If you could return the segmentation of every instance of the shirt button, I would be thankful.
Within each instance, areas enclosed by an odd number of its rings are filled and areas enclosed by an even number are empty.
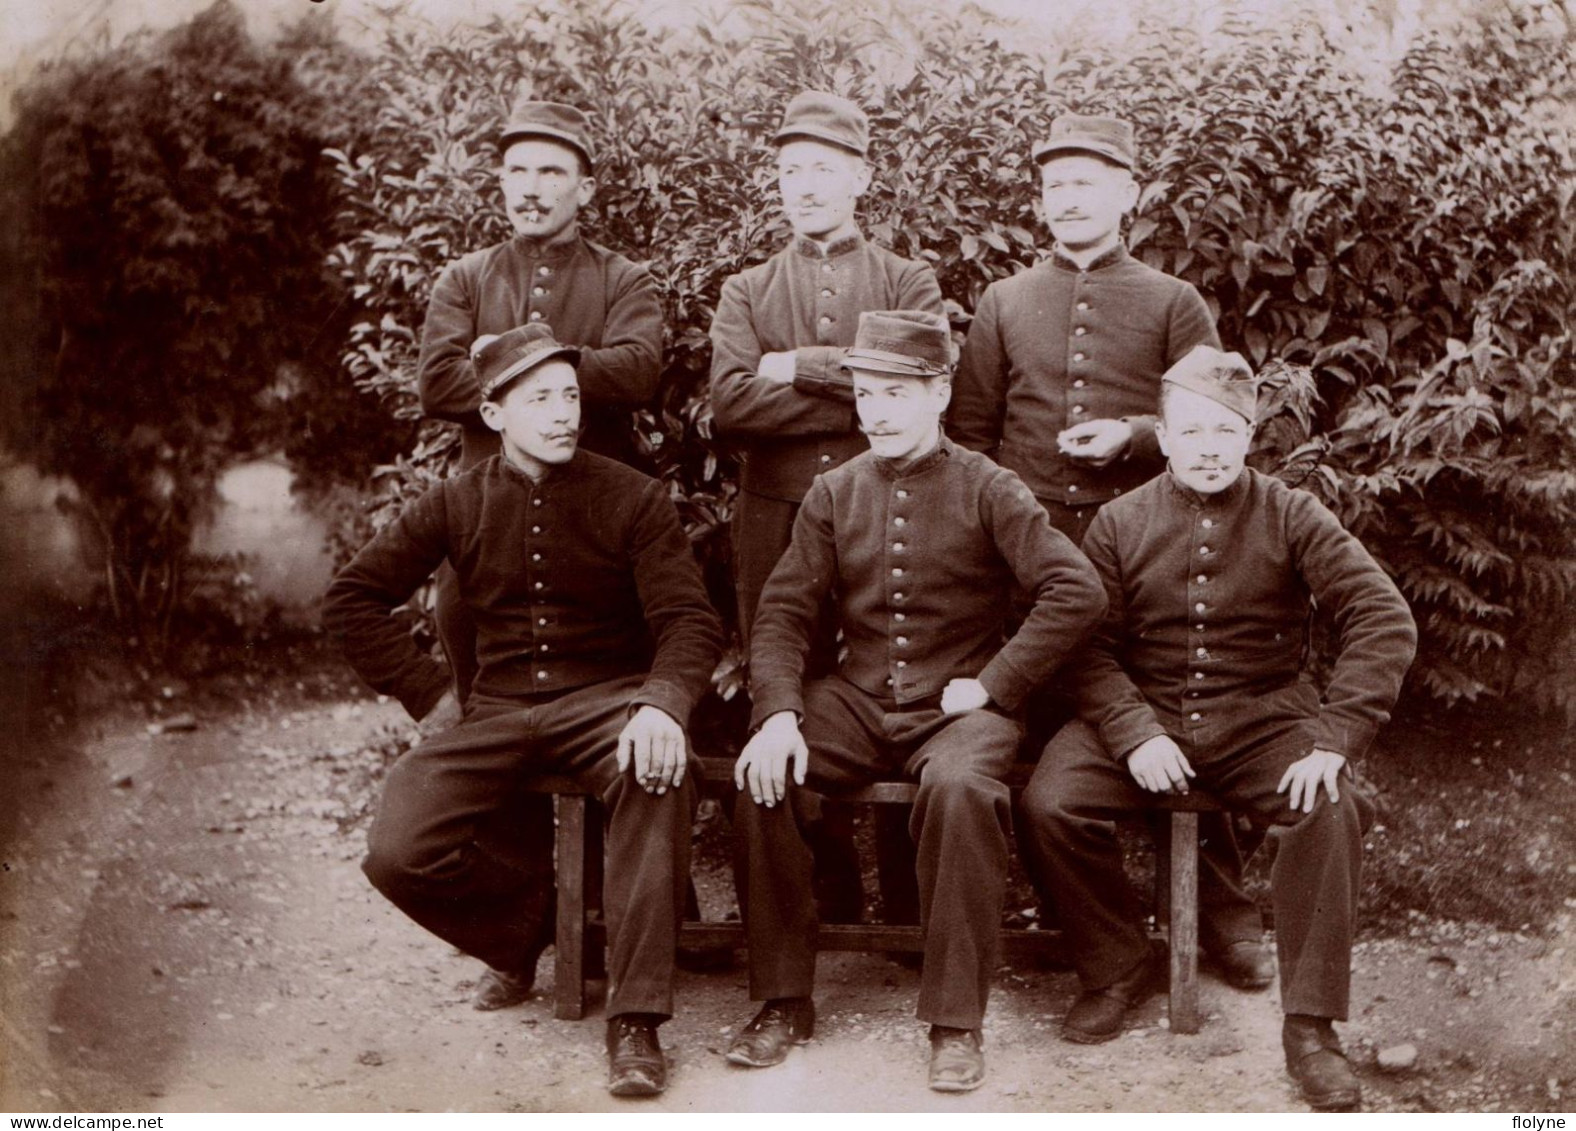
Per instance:
[[[899,577],[903,576],[904,570],[900,567],[894,567],[891,572],[893,577]]]
[[[906,619],[906,614],[899,612],[894,614],[894,619],[898,622],[904,622]]]
[[[902,527],[906,524],[906,519],[902,516],[898,516],[893,520],[895,526]]]
[[[835,270],[834,266],[829,262],[825,262],[822,266],[822,271],[829,274]]]
[[[1195,604],[1195,611],[1199,613],[1204,613],[1206,610],[1206,605],[1201,602]],[[1202,630],[1202,626],[1198,627]]]
[[[540,553],[533,553],[531,556],[532,560],[536,562],[540,562],[542,557]]]
[[[891,677],[887,677],[885,681],[886,686],[891,687],[895,683]]]
[[[546,288],[540,285],[538,285],[533,287],[532,294],[538,296],[546,295]]]
[[[1089,305],[1087,301],[1081,301],[1076,304],[1076,309],[1080,311],[1085,311],[1089,309]]]
[[[1074,405],[1071,410],[1073,415],[1081,415],[1085,410],[1083,406],[1079,405]]]
[[[542,312],[538,310],[532,310],[529,316],[529,320],[533,322],[540,321],[542,320],[543,316]]]
[[[830,324],[835,320],[829,315],[822,315],[818,320],[821,325],[825,326]]]
[[[1201,585],[1208,583],[1208,576],[1201,574],[1196,576],[1196,582]]]
[[[1210,529],[1214,526],[1212,519],[1205,517],[1207,518],[1202,519],[1201,525],[1206,529]]]
[[[538,275],[543,277],[547,276],[551,273],[551,269],[548,265],[543,265],[538,267]]]
[[[900,541],[898,542],[894,542],[892,547],[895,552],[903,552],[906,548],[906,544]]]
[[[1210,547],[1206,545],[1200,547],[1199,551],[1200,555],[1205,556],[1209,555],[1211,551]]]
[[[533,501],[533,505],[539,507],[543,505],[542,498],[534,498]]]
[[[835,294],[834,290],[828,287],[829,288],[823,288],[820,293],[822,297],[831,297]]]
[[[1198,712],[1192,712],[1189,717],[1193,721],[1200,721],[1202,715]]]
[[[1205,625],[1201,623],[1195,625],[1195,630],[1201,633],[1205,631]],[[1199,611],[1202,611],[1202,606],[1199,606]]]
[[[1086,327],[1080,326],[1075,328],[1074,332],[1075,336],[1083,336],[1086,332]]]
[[[892,599],[896,602],[902,602],[905,598],[905,594],[902,592],[895,592]]]
[[[1200,672],[1195,672],[1194,675],[1195,680],[1203,680],[1205,677],[1204,673]]]
[[[540,652],[545,653],[549,651],[549,645],[543,643],[540,647]]]
[[[1086,355],[1082,351],[1074,353],[1073,358],[1074,361],[1082,361],[1086,359]]]
[[[909,496],[909,492],[905,489],[900,489],[896,492],[899,499],[907,499]]]
[[[907,637],[899,635],[895,639],[896,646],[903,647],[907,646],[909,642]]]
[[[902,660],[898,660],[895,665],[899,669],[906,668],[906,661]]]
[[[1074,388],[1081,389],[1085,387],[1086,382],[1082,378],[1074,380],[1073,385]]]
[[[538,525],[533,525],[530,531],[534,534],[541,534],[541,527]]]
[[[1079,489],[1077,485],[1072,485],[1068,487],[1069,493],[1077,493],[1078,489]]]
[[[829,454],[824,454],[820,456],[820,462],[823,464],[829,464],[832,458]]]
[[[543,617],[539,617],[537,622],[539,626],[544,626],[548,624],[547,618]]]
[[[544,589],[544,582],[539,581],[534,584],[534,588],[539,591]]]
[[[1200,658],[1204,658],[1207,654],[1207,649],[1201,646],[1196,649],[1196,655]]]
[[[544,670],[539,670],[537,673],[537,678],[540,682],[549,679],[549,673]]]

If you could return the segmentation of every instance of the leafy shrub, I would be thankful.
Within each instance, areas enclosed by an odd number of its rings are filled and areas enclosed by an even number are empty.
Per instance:
[[[1061,110],[1122,113],[1139,125],[1146,186],[1129,234],[1135,254],[1198,285],[1217,313],[1223,338],[1272,374],[1280,412],[1266,432],[1263,462],[1322,492],[1400,581],[1424,632],[1416,685],[1445,702],[1509,695],[1576,710],[1576,638],[1568,612],[1576,585],[1576,477],[1573,472],[1571,141],[1561,110],[1573,96],[1569,27],[1532,24],[1514,10],[1417,39],[1382,83],[1371,83],[1312,26],[1228,27],[1205,43],[1174,27],[1143,26],[1118,50],[1060,45],[1036,54],[1014,27],[905,5],[876,15],[813,1],[788,10],[745,2],[711,25],[653,31],[616,5],[541,8],[529,19],[442,32],[400,16],[370,59],[364,125],[336,156],[352,235],[334,254],[368,316],[352,331],[346,363],[359,384],[413,419],[415,347],[431,282],[449,259],[507,235],[493,182],[491,136],[516,95],[567,99],[590,111],[602,155],[591,236],[648,262],[663,286],[667,331],[661,403],[634,424],[669,481],[715,578],[724,562],[734,469],[708,433],[705,333],[724,277],[771,254],[786,235],[772,198],[769,135],[787,98],[805,86],[838,90],[872,109],[877,177],[861,219],[875,239],[934,264],[960,330],[984,287],[1044,254],[1029,147]],[[439,473],[451,447],[431,425],[412,458],[383,469],[394,500]]]

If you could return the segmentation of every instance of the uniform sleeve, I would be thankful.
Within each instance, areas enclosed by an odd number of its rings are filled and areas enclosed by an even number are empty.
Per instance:
[[[396,697],[414,719],[423,718],[452,683],[448,668],[418,648],[407,626],[394,615],[448,555],[447,512],[443,485],[431,489],[376,535],[339,573],[328,587],[323,606],[324,625],[358,675],[375,691]]]
[[[713,352],[709,391],[714,420],[720,436],[735,438],[770,438],[788,435],[844,434],[852,430],[855,422],[851,395],[846,398],[807,394],[799,389],[800,374],[791,385],[762,378],[757,373],[764,352],[757,333],[757,319],[773,316],[773,312],[754,310],[746,279],[736,275],[725,282],[710,330]],[[798,352],[805,381],[823,379],[843,350],[826,347],[806,347]],[[776,312],[777,317],[787,317],[786,312]]]
[[[642,408],[654,399],[660,379],[663,326],[657,284],[646,268],[625,263],[615,278],[608,279],[607,304],[599,348],[583,348],[577,374],[582,394],[589,404],[623,408]]]
[[[848,405],[854,404],[852,377],[841,367],[846,350],[840,347],[801,347],[795,350],[796,360],[794,388],[803,394],[830,399]],[[892,309],[917,310],[944,315],[944,307],[939,284],[932,269],[926,264],[904,261],[897,284]]]
[[[463,260],[449,265],[441,274],[429,300],[418,363],[418,391],[423,411],[432,418],[463,424],[475,424],[481,399],[479,383],[469,356],[470,347],[478,335],[476,328],[477,305],[473,293],[475,281],[466,270]]]
[[[1079,715],[1096,729],[1106,750],[1119,761],[1145,741],[1167,733],[1154,711],[1120,663],[1127,613],[1115,524],[1104,509],[1097,513],[1084,540],[1083,550],[1104,587],[1107,600],[1105,616],[1075,664],[1074,683]]]
[[[1046,515],[1022,481],[1009,470],[996,471],[982,498],[982,523],[1018,581],[1034,602],[1029,616],[978,676],[994,702],[1009,710],[1015,710],[1030,691],[1064,662],[1084,641],[1103,616],[1108,599],[1092,566],[1067,537],[1051,527]]]
[[[816,478],[796,518],[789,547],[766,581],[751,634],[750,662],[752,707],[751,729],[760,726],[770,716],[786,709],[803,716],[803,684],[806,661],[823,602],[834,585],[837,563],[830,490],[822,479]]]
[[[1191,284],[1179,280],[1166,311],[1167,338],[1164,363],[1167,370],[1200,343],[1219,349],[1220,342],[1212,316],[1204,299]],[[1133,428],[1133,440],[1127,456],[1159,467],[1163,461],[1154,427],[1158,416],[1152,413],[1122,418]]]
[[[1005,412],[1008,365],[999,333],[997,289],[993,286],[987,288],[982,296],[967,335],[954,381],[952,399],[947,418],[947,432],[950,438],[965,447],[992,455],[1000,445]]]
[[[648,626],[656,644],[651,670],[632,703],[655,706],[687,728],[692,710],[710,686],[710,678],[722,654],[722,624],[710,603],[696,560],[672,502],[659,482],[649,483],[631,526],[630,547],[636,584]]]
[[[1315,728],[1315,746],[1357,760],[1365,754],[1379,728],[1387,721],[1417,648],[1416,624],[1402,594],[1369,553],[1318,500],[1305,492],[1294,491],[1286,513],[1286,536],[1296,565],[1318,607],[1333,617],[1339,650]]]

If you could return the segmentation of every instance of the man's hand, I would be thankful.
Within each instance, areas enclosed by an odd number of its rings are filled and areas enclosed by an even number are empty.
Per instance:
[[[1277,792],[1289,792],[1288,803],[1292,810],[1300,809],[1305,813],[1311,812],[1315,806],[1319,783],[1323,783],[1332,803],[1339,801],[1338,778],[1347,760],[1343,755],[1316,747],[1312,752],[1289,767],[1277,787]]]
[[[794,765],[794,782],[800,785],[804,784],[808,759],[808,748],[801,735],[796,714],[792,711],[780,711],[770,716],[746,745],[736,764],[734,778],[736,788],[743,791],[747,789],[755,802],[770,807],[785,798],[787,767],[790,760]]]
[[[991,701],[988,692],[980,681],[976,679],[955,678],[950,681],[943,690],[941,701],[941,708],[944,714],[950,715],[983,708]]]
[[[617,765],[621,774],[633,764],[636,781],[649,793],[664,794],[670,786],[678,788],[684,779],[687,763],[685,735],[678,722],[661,710],[648,704],[640,706],[619,735],[617,746]]]
[[[1101,468],[1122,455],[1132,441],[1133,433],[1131,425],[1120,419],[1096,419],[1077,424],[1058,433],[1057,442],[1059,451],[1071,459]]]
[[[1189,762],[1173,739],[1165,735],[1158,735],[1142,743],[1129,754],[1127,761],[1130,773],[1140,786],[1151,792],[1187,794],[1188,781],[1194,774]]]
[[[757,374],[762,379],[785,384],[792,384],[796,373],[796,356],[795,351],[770,352],[762,356],[758,365]]]
[[[463,712],[453,688],[447,690],[431,710],[418,721],[418,730],[423,738],[428,738],[447,730],[461,722],[463,718]]]

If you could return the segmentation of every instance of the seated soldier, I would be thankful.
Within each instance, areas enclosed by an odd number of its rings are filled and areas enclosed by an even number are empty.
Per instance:
[[[1245,467],[1257,408],[1253,374],[1242,357],[1199,345],[1164,374],[1157,432],[1169,470],[1101,508],[1083,545],[1106,587],[1110,611],[1075,671],[1080,716],[1050,740],[1024,798],[1023,850],[1037,857],[1060,908],[1083,990],[1062,1024],[1065,1039],[1093,1044],[1119,1035],[1124,1015],[1163,985],[1166,967],[1145,936],[1140,909],[1126,883],[1110,815],[1143,805],[1145,793],[1184,793],[1195,783],[1261,822],[1283,828],[1271,877],[1288,1070],[1310,1106],[1326,1110],[1358,1104],[1361,1090],[1330,1023],[1348,1016],[1351,944],[1358,899],[1362,838],[1373,808],[1350,774],[1392,707],[1416,648],[1416,626],[1399,591],[1363,547],[1315,497]],[[1333,619],[1340,647],[1323,697],[1304,667],[1313,606]]]
[[[775,1064],[812,1034],[817,921],[800,786],[830,796],[897,773],[919,779],[909,830],[916,844],[924,952],[917,1016],[931,1023],[930,1087],[943,1092],[971,1091],[985,1078],[979,1034],[997,954],[1008,861],[1009,789],[1004,782],[1023,734],[1019,714],[1024,695],[1076,648],[1101,616],[1105,599],[1089,566],[1066,537],[1057,533],[1018,476],[945,439],[939,422],[950,396],[950,340],[945,318],[922,311],[864,312],[844,366],[851,372],[857,415],[872,449],[814,480],[796,521],[789,549],[767,582],[751,638],[755,731],[735,766],[735,826],[744,863],[742,905],[749,947],[751,998],[766,1003],[727,1049],[730,1062],[757,1067]],[[821,602],[833,594],[847,650],[834,677],[803,684]],[[1034,599],[1032,610],[1012,639],[1004,639],[1015,579]]]
[[[683,908],[696,789],[686,770],[686,722],[720,655],[721,631],[678,517],[663,484],[612,460],[576,449],[580,414],[575,349],[558,344],[545,326],[530,325],[480,340],[474,355],[482,392],[481,417],[502,436],[502,453],[429,490],[375,537],[334,580],[325,599],[325,620],[361,676],[376,690],[396,696],[422,724],[424,740],[398,760],[387,777],[363,867],[373,884],[415,921],[508,979],[529,979],[521,958],[536,955],[533,877],[485,850],[477,832],[507,808],[533,774],[566,774],[591,786],[609,811],[606,905],[610,952],[608,1014],[609,1090],[618,1096],[653,1095],[665,1089],[666,1068],[655,1028],[672,1013],[674,948]],[[445,559],[457,574],[459,593],[477,623],[479,671],[462,716],[445,667],[420,651],[393,614]]]

